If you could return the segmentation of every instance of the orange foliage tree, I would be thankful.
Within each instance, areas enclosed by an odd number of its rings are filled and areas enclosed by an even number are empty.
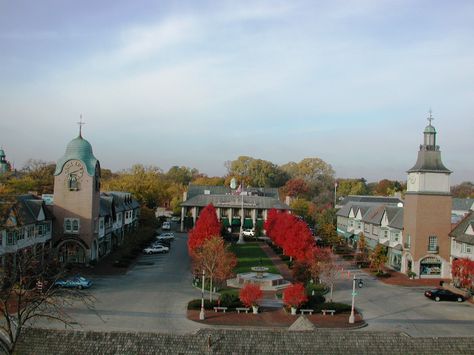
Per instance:
[[[213,280],[224,281],[232,275],[232,271],[237,264],[237,259],[233,253],[229,251],[228,246],[226,246],[223,240],[220,236],[211,236],[210,238],[205,240],[203,244],[194,251],[193,256],[193,261],[195,270],[198,271],[204,270],[210,281],[209,296],[210,301],[212,301],[213,289]]]

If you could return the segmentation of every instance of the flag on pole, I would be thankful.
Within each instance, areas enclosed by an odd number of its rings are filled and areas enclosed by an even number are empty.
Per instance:
[[[242,190],[242,184],[240,184],[236,191],[236,194],[239,195],[241,194]]]

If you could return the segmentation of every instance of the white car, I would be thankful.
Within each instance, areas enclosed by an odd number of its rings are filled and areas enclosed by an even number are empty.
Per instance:
[[[180,217],[173,216],[171,219],[172,222],[178,222],[176,223],[180,222]]]
[[[256,236],[255,235],[254,231],[251,229],[244,229],[242,232],[243,236],[252,237]]]
[[[173,233],[163,233],[161,234],[155,238],[158,240],[174,240],[175,237]]]
[[[170,230],[171,228],[171,223],[167,221],[163,222],[162,226],[162,230]]]
[[[151,255],[149,254],[165,253],[169,252],[169,248],[164,246],[154,246],[146,248],[142,251],[146,254]]]

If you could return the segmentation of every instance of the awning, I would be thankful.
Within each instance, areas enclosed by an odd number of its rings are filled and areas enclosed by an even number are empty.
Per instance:
[[[256,222],[256,227],[263,229],[264,224],[264,220],[262,219],[257,219]]]
[[[248,229],[254,228],[253,227],[253,222],[251,218],[246,218],[244,219],[243,228]]]
[[[222,225],[226,228],[230,226],[230,223],[228,219],[226,218],[222,219],[221,220]]]
[[[349,232],[344,231],[340,229],[337,229],[337,233],[341,236],[346,239],[350,239],[350,238],[355,235],[354,234]]]
[[[232,226],[240,226],[241,224],[240,218],[233,218],[232,221]]]
[[[428,257],[423,259],[419,262],[422,264],[440,264],[441,262],[438,258],[434,257]]]

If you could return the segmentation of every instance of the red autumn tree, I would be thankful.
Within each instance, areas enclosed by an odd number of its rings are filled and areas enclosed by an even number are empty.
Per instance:
[[[311,232],[309,228],[305,222],[294,217],[291,221],[290,219],[291,225],[286,231],[286,235],[283,241],[283,248],[285,255],[292,257],[299,261],[305,261],[306,251],[311,248],[312,248],[314,244],[314,240]]]
[[[195,226],[189,233],[188,242],[188,246],[189,254],[192,256],[196,249],[201,246],[204,242],[206,240],[213,236],[220,236],[221,226],[217,218],[216,210],[212,204],[208,204],[201,212]]]
[[[239,294],[239,298],[242,303],[247,307],[255,306],[257,305],[257,301],[262,298],[263,294],[263,293],[259,286],[254,284],[247,284],[240,290]]]
[[[453,277],[461,287],[471,289],[474,285],[474,261],[467,258],[460,258],[452,261],[452,273]]]
[[[275,209],[274,208],[269,210],[267,215],[267,219],[264,223],[264,228],[268,237],[272,238],[271,235],[273,234],[274,228],[279,212]]]
[[[303,284],[299,283],[290,286],[286,288],[283,292],[283,299],[284,303],[292,307],[296,308],[308,300]]]
[[[204,270],[210,281],[209,297],[212,302],[213,286],[214,280],[224,281],[232,275],[232,270],[237,264],[237,259],[233,253],[229,251],[228,246],[226,246],[223,240],[220,236],[211,236],[210,238],[205,240],[201,246],[195,249],[193,256],[194,269],[198,271]]]
[[[298,178],[294,178],[289,180],[288,180],[282,190],[287,195],[293,197],[303,197],[307,196],[310,191],[310,188],[305,180]]]

